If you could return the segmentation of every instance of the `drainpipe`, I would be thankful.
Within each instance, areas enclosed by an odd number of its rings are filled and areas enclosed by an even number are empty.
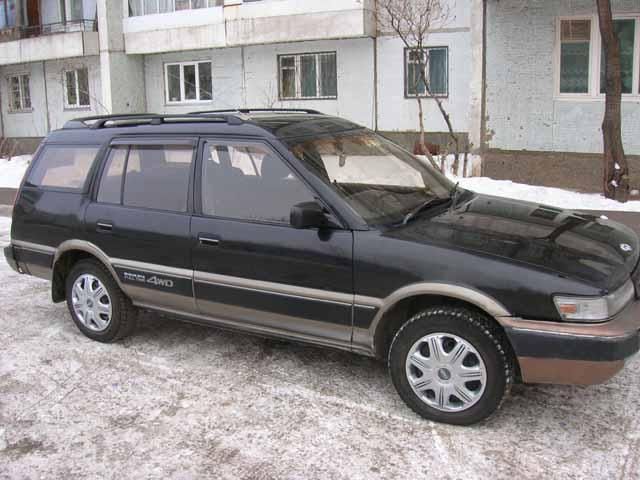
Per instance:
[[[378,94],[378,73],[377,50],[377,37],[373,37],[373,48],[374,62],[373,66],[374,70],[374,123],[374,131],[378,132],[378,101],[379,103]]]
[[[482,84],[481,107],[481,119],[480,126],[481,130],[480,145],[480,151],[484,152],[486,145],[486,115],[487,111],[486,100],[486,89],[487,51],[487,0],[483,0],[483,8],[482,19],[483,23],[482,40],[483,45],[482,52]]]
[[[378,11],[378,1],[376,0],[374,2],[374,12],[375,28],[373,42],[373,57],[374,79],[374,126],[374,131],[378,132],[379,99],[378,96],[378,62],[377,51],[378,29],[377,13]]]
[[[2,105],[2,97],[0,94],[0,139],[4,139],[5,138],[4,129],[4,123],[5,119],[3,114]]]
[[[46,114],[45,118],[46,122],[46,131],[47,135],[50,132],[51,128],[50,113],[49,108],[47,83],[46,62],[42,60],[43,78],[44,84],[45,106],[45,110]]]

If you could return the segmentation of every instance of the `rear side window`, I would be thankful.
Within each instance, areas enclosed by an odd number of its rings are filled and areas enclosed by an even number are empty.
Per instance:
[[[27,180],[27,184],[43,187],[72,189],[79,190],[84,186],[90,169],[96,157],[99,147],[95,146],[69,146],[47,145],[43,149]]]
[[[190,177],[194,148],[190,145],[132,145],[115,147],[110,150],[100,184],[97,200],[100,202],[121,204],[128,206],[163,210],[175,212],[186,212]]]
[[[119,204],[121,200],[122,180],[122,176],[128,151],[128,147],[118,147],[111,150],[108,157],[104,172],[102,176],[97,201],[107,203]]]

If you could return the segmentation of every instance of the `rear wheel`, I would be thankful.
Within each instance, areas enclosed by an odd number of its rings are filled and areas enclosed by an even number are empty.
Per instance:
[[[135,328],[137,317],[136,310],[114,280],[108,270],[99,262],[92,260],[83,260],[74,265],[66,280],[66,292],[67,304],[73,320],[76,325],[84,335],[94,340],[102,342],[111,342],[129,335]]]
[[[481,421],[497,410],[508,393],[513,382],[514,370],[513,360],[501,331],[487,318],[481,314],[461,307],[441,306],[426,309],[409,319],[399,330],[393,340],[389,351],[388,364],[393,383],[403,400],[417,413],[430,420],[451,424],[468,425]]]

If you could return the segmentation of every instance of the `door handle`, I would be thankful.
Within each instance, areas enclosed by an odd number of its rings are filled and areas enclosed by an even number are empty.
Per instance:
[[[200,236],[198,239],[200,244],[204,246],[208,246],[212,247],[213,246],[217,246],[220,244],[220,240],[215,238],[207,237]]]
[[[113,230],[113,226],[111,223],[103,222],[97,222],[96,226],[96,230],[99,232],[112,232]]]

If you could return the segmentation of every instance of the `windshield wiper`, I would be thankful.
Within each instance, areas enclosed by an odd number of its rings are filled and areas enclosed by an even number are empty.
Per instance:
[[[418,214],[435,206],[440,205],[447,202],[451,200],[451,197],[434,197],[424,202],[406,214],[402,222],[402,225],[406,225],[410,221],[415,218]]]

